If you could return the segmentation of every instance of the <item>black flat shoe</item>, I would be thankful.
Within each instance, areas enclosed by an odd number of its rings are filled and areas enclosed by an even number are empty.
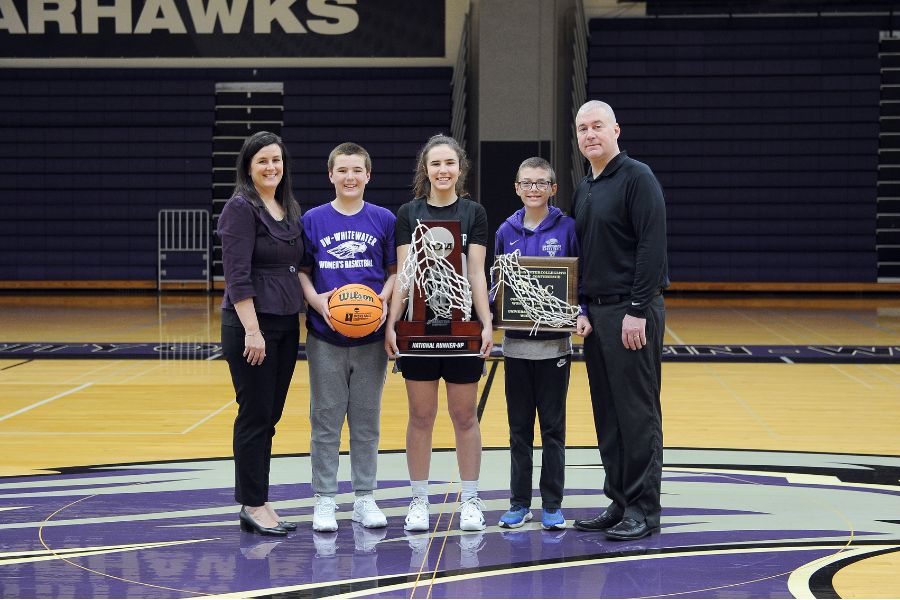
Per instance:
[[[618,524],[622,519],[622,515],[613,512],[608,509],[596,517],[591,519],[574,520],[574,525],[575,529],[583,531],[600,532],[604,532],[608,529]]]
[[[240,527],[243,531],[256,533],[265,536],[275,536],[282,537],[287,535],[287,530],[279,525],[271,528],[263,527],[249,515],[245,508],[242,508],[239,514]]]
[[[607,539],[628,541],[640,539],[649,536],[659,526],[653,527],[649,526],[646,522],[639,522],[630,517],[625,517],[621,522],[605,531]]]
[[[258,541],[252,545],[240,548],[241,553],[245,558],[253,560],[266,559],[275,548],[277,546],[285,542],[285,540],[278,539],[280,540],[266,540]]]
[[[294,522],[286,521],[279,521],[278,526],[288,531],[294,531],[298,529],[298,524]]]

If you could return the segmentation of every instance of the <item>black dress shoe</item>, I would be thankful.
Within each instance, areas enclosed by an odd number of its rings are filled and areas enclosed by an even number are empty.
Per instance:
[[[270,528],[264,527],[251,517],[243,506],[239,515],[240,526],[243,531],[256,533],[260,535],[269,536],[277,536],[282,537],[287,535],[287,530],[280,525]]]
[[[298,524],[294,522],[286,521],[279,521],[278,525],[284,529],[288,531],[294,531],[298,529]]]
[[[640,539],[646,537],[659,527],[650,527],[645,521],[640,522],[630,517],[626,517],[617,524],[604,531],[607,538],[613,540],[622,540],[627,541]]]
[[[574,520],[574,526],[577,530],[597,532],[598,531],[604,531],[617,524],[622,520],[622,515],[615,513],[609,509],[607,509],[597,517],[590,519]]]
[[[248,559],[255,560],[266,559],[275,548],[277,546],[285,542],[285,540],[278,539],[280,540],[266,540],[258,541],[252,545],[240,548],[241,554]]]

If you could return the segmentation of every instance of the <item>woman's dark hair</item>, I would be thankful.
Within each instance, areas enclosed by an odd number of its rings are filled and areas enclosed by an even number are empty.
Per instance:
[[[418,198],[423,197],[427,198],[430,193],[431,184],[428,178],[426,160],[429,151],[438,145],[447,145],[457,154],[460,170],[460,174],[455,186],[455,190],[458,197],[468,196],[465,187],[465,181],[469,168],[469,163],[465,152],[458,142],[452,137],[442,134],[438,134],[431,137],[421,149],[418,155],[413,184],[414,197]]]
[[[253,157],[263,148],[276,143],[281,150],[283,170],[282,178],[276,189],[275,197],[282,208],[289,222],[294,224],[300,217],[300,206],[293,196],[290,171],[291,163],[288,151],[282,140],[278,135],[265,131],[260,131],[246,138],[236,161],[236,182],[232,197],[241,195],[256,206],[264,206],[250,175],[250,164]]]

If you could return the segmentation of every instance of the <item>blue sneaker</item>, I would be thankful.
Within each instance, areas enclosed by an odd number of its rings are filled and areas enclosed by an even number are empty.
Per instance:
[[[566,529],[567,523],[560,509],[543,509],[542,514],[542,528],[546,530],[559,530]]]
[[[503,514],[498,524],[500,527],[513,529],[521,527],[527,522],[531,520],[533,516],[528,507],[513,504],[507,512]]]

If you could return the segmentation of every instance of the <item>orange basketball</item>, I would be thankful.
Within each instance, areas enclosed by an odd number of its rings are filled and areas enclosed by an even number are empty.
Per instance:
[[[335,330],[345,336],[352,338],[359,338],[370,334],[377,330],[380,325],[383,312],[382,302],[377,293],[367,286],[360,284],[347,284],[337,289],[331,296],[329,300],[329,318]]]

